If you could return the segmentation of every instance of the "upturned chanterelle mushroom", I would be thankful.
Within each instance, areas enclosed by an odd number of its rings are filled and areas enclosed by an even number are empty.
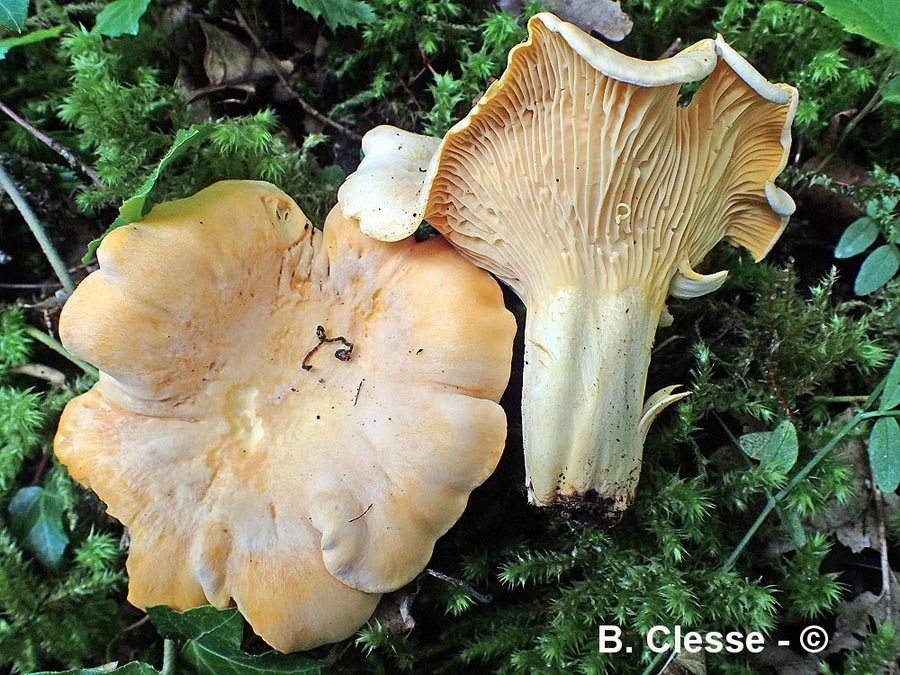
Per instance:
[[[591,520],[620,513],[632,499],[639,476],[644,438],[653,419],[669,404],[686,395],[669,386],[643,400],[651,347],[668,296],[697,297],[720,287],[727,272],[701,276],[692,269],[722,239],[747,247],[757,260],[765,256],[782,231],[795,205],[773,182],[786,163],[797,92],[789,85],[769,83],[720,38],[701,41],[672,58],[648,62],[624,56],[546,12],[531,18],[529,40],[512,50],[506,72],[442,141],[387,127],[374,128],[364,139],[365,160],[338,192],[343,214],[358,219],[364,233],[386,241],[406,236],[425,218],[464,255],[511,286],[528,307],[522,408],[527,485],[532,503],[557,506]],[[680,105],[680,85],[706,78],[687,105]]]
[[[503,306],[500,288],[490,275],[466,262],[442,239],[385,244],[365,237],[335,209],[319,233],[288,196],[267,183],[231,181],[216,184],[187,199],[158,206],[141,222],[114,230],[98,249],[99,269],[83,281],[63,310],[60,331],[66,348],[101,369],[98,384],[66,406],[55,442],[55,452],[76,479],[91,487],[130,531],[129,600],[139,607],[163,604],[179,609],[210,603],[221,608],[234,601],[260,637],[281,651],[304,649],[347,637],[369,618],[381,594],[406,584],[426,566],[435,542],[461,515],[471,491],[491,473],[503,449],[507,421],[498,401],[508,381],[515,321]]]

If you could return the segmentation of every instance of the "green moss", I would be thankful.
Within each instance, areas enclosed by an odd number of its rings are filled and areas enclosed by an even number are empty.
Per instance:
[[[74,484],[63,468],[50,458],[51,441],[62,405],[74,394],[85,388],[86,382],[77,382],[71,391],[40,390],[25,386],[14,372],[0,371],[0,667],[10,667],[14,673],[29,672],[49,663],[76,665],[95,660],[122,626],[117,601],[123,585],[122,558],[114,528],[107,524],[96,527],[96,501],[86,502],[83,490]],[[6,510],[17,487],[36,483],[53,492],[63,509],[63,525],[71,544],[59,568],[51,569],[42,565],[24,546],[15,533]],[[11,347],[2,351],[5,365],[22,365],[35,355],[25,336],[22,311],[6,310],[0,319],[0,344]]]

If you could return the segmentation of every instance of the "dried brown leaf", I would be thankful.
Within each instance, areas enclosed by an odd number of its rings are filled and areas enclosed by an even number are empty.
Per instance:
[[[596,32],[612,42],[619,42],[629,35],[633,27],[633,23],[629,16],[623,11],[618,0],[549,0],[546,4],[549,10],[556,14],[561,18],[577,25],[587,32]]]

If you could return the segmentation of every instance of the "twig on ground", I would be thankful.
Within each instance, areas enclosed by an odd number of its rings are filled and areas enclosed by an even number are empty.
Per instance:
[[[821,172],[836,156],[843,143],[852,132],[862,121],[868,115],[881,103],[883,94],[893,79],[900,76],[900,51],[891,60],[884,72],[878,87],[872,96],[862,109],[851,118],[840,134],[831,150],[816,167],[817,171]]]
[[[23,290],[46,290],[61,287],[61,283],[55,282],[47,282],[45,283],[0,283],[0,288],[4,289]]]
[[[117,641],[125,634],[142,626],[149,621],[149,616],[145,614],[142,618],[127,626],[117,633],[107,645],[105,652],[105,661],[110,662],[114,660],[112,657],[112,648]]]
[[[83,360],[76,357],[69,352],[57,341],[47,334],[33,327],[26,327],[26,333],[30,336],[73,363],[87,374],[96,378],[100,377],[98,369]]]
[[[300,95],[290,83],[284,73],[280,64],[265,48],[260,40],[248,23],[240,10],[235,10],[235,17],[241,28],[245,31],[261,54],[268,60],[279,80],[293,99],[299,104],[304,111],[324,124],[330,126],[345,135],[360,142],[363,137],[345,126],[321,113],[304,99]]]
[[[458,587],[462,589],[474,599],[483,604],[489,604],[494,600],[491,594],[482,594],[469,584],[463,581],[429,568],[426,568],[424,572],[440,580]]]
[[[421,111],[423,109],[415,94],[404,80],[400,74],[394,71],[394,75],[399,82],[401,86],[407,94],[416,107]]]
[[[79,169],[89,177],[96,187],[106,190],[106,186],[95,171],[86,163],[79,158],[63,144],[50,137],[32,125],[10,108],[2,101],[0,101],[0,110],[13,120],[17,124],[23,128],[47,146],[63,157],[71,167]]]
[[[678,37],[659,55],[658,60],[665,59],[673,56],[681,50],[682,44],[682,38]]]
[[[892,571],[888,557],[888,546],[885,519],[884,499],[880,490],[875,487],[874,494],[879,521],[879,532],[881,573],[882,577],[882,588],[879,597],[879,601],[883,599],[886,601],[888,608],[887,616],[892,616],[892,602],[891,581]]]
[[[2,165],[0,165],[0,186],[10,197],[33,233],[53,269],[66,291],[70,293],[74,291],[75,285],[65,265],[53,245],[40,222]]]

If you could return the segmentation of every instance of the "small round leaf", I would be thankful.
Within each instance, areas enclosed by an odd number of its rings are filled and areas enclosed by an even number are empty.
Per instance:
[[[759,461],[762,466],[768,466],[784,473],[790,470],[796,462],[798,454],[798,440],[795,427],[788,419],[781,423],[771,432],[763,432],[747,434],[740,437],[738,441],[741,450],[748,456]]]
[[[887,417],[882,417],[875,423],[870,434],[868,450],[873,477],[881,491],[887,493],[893,493],[900,484],[900,426],[895,418]]]
[[[894,277],[900,267],[900,252],[895,245],[885,244],[875,249],[862,264],[854,285],[854,292],[858,295],[867,295],[879,289]]]
[[[852,257],[861,253],[875,242],[879,234],[879,228],[873,220],[867,217],[862,217],[850,224],[842,235],[835,249],[834,256],[840,259]]]

